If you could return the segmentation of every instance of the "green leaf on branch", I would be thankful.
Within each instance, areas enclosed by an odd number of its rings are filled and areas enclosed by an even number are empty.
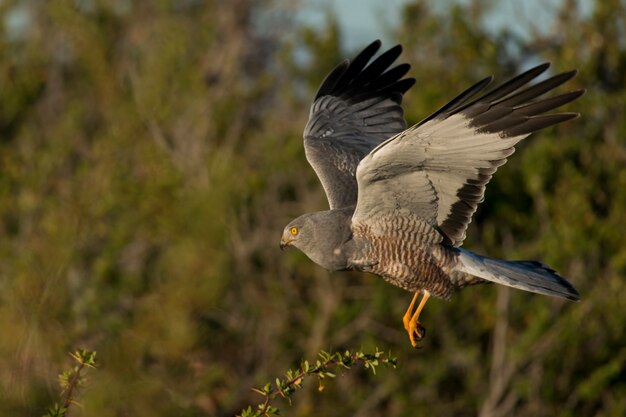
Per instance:
[[[77,404],[76,400],[76,396],[80,387],[84,386],[85,382],[85,373],[88,368],[95,369],[97,365],[96,356],[96,351],[91,351],[83,349],[79,349],[73,353],[68,354],[78,363],[70,369],[63,371],[58,375],[58,379],[61,390],[61,394],[63,405],[56,404],[48,409],[44,417],[65,417],[71,404]]]
[[[311,365],[307,360],[303,360],[299,369],[286,371],[286,379],[276,378],[273,387],[271,383],[265,384],[263,388],[252,388],[253,391],[265,397],[263,402],[257,405],[256,410],[249,406],[241,411],[238,417],[267,417],[279,414],[279,409],[269,403],[278,396],[286,399],[291,405],[291,397],[295,391],[303,387],[303,382],[306,377],[311,376],[317,377],[318,383],[318,391],[324,391],[323,378],[336,378],[336,370],[350,369],[361,362],[365,369],[370,369],[376,375],[376,367],[382,364],[395,368],[397,359],[376,349],[373,354],[367,354],[360,351],[352,352],[347,350],[343,353],[321,351],[318,355],[321,360],[316,360],[315,365]]]

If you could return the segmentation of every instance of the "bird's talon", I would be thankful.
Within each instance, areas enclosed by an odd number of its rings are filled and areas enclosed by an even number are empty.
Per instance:
[[[426,329],[421,323],[416,321],[409,322],[409,329],[407,329],[409,334],[410,341],[413,347],[418,348],[417,343],[421,341],[425,337],[426,333]]]
[[[424,338],[426,334],[426,330],[424,326],[420,323],[418,322],[416,325],[415,329],[413,329],[414,338],[418,341],[420,341]]]
[[[423,291],[424,295],[420,303],[415,312],[413,312],[413,308],[420,292],[416,292],[403,318],[403,322],[405,329],[407,332],[411,343],[413,347],[418,347],[417,343],[425,337],[426,333],[425,327],[418,321],[419,316],[426,302],[430,295],[427,291]]]

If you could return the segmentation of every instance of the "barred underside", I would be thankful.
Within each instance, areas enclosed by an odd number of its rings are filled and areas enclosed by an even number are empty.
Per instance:
[[[435,229],[427,223],[413,215],[406,215],[385,216],[376,219],[369,224],[360,223],[353,225],[354,237],[361,247],[360,259],[354,259],[354,265],[367,265],[359,269],[380,275],[387,281],[406,290],[414,292],[426,290],[431,294],[448,300],[454,288],[453,284],[448,276],[444,271],[438,261],[432,254],[432,250],[440,245],[441,237]]]

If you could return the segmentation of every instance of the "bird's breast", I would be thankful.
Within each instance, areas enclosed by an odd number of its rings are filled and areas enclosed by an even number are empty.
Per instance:
[[[354,262],[358,269],[377,274],[393,284],[410,291],[416,291],[427,290],[434,295],[446,298],[450,295],[450,283],[437,258],[433,256],[433,251],[440,246],[438,236],[433,234],[434,229],[422,220],[398,217],[386,219],[381,219],[377,225],[361,224],[353,226],[354,239],[357,245],[361,250]],[[370,265],[366,270],[359,265]]]

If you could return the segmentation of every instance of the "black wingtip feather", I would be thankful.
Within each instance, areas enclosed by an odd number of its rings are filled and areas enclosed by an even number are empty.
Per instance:
[[[304,144],[308,160],[320,179],[328,198],[331,208],[352,206],[356,205],[357,187],[355,176],[357,165],[361,159],[382,142],[406,129],[406,124],[401,106],[402,96],[416,81],[411,78],[402,79],[410,69],[410,64],[402,63],[393,67],[395,61],[403,50],[399,45],[375,57],[382,44],[378,39],[369,45],[353,59],[340,64],[327,76],[316,93],[307,124],[304,131]]]
[[[403,51],[401,45],[396,45],[383,53],[372,61],[382,44],[379,39],[367,45],[353,60],[345,60],[334,68],[326,77],[319,88],[315,96],[314,101],[326,95],[333,95],[353,102],[356,93],[361,100],[364,93],[381,96],[387,94],[399,93],[403,94],[415,84],[414,78],[402,79],[410,69],[410,65],[405,63],[389,68]]]
[[[531,100],[545,93],[558,87],[576,75],[578,71],[574,70],[564,73],[558,74],[543,81],[517,92],[515,92],[499,100],[493,101],[492,105],[497,105],[514,106]]]
[[[404,63],[389,69],[368,84],[368,89],[375,91],[380,89],[393,83],[402,78],[410,69],[410,64]]]
[[[551,64],[545,63],[530,69],[495,87],[484,95],[474,100],[455,110],[455,112],[460,112],[478,102],[484,102],[495,103],[502,98],[506,98],[524,85],[528,83],[547,70]]]
[[[522,104],[514,108],[515,113],[530,115],[537,115],[554,109],[573,101],[581,96],[585,93],[585,90],[575,90],[573,91],[562,94],[539,101]]]
[[[415,84],[416,80],[413,78],[407,78],[398,81],[394,83],[389,86],[389,90],[392,91],[398,92],[403,94],[407,91]]]
[[[352,87],[357,88],[375,80],[400,56],[402,49],[400,45],[396,45],[396,46],[388,50],[383,53],[363,69],[355,78],[352,82]]]
[[[381,46],[381,40],[376,40],[370,44],[364,49],[351,61],[349,66],[339,81],[339,84],[347,84],[361,72],[380,48]]]
[[[467,101],[484,89],[493,81],[494,76],[488,76],[467,89],[449,102],[421,121],[415,126],[418,127],[434,119],[443,114],[448,114],[448,115],[456,113],[460,108],[464,107]]]
[[[578,74],[576,70],[561,73],[533,85],[525,86],[542,73],[550,66],[547,62],[529,70],[496,87],[485,94],[468,102],[471,98],[472,87],[442,108],[441,112],[447,117],[459,112],[468,119],[469,125],[475,128],[480,133],[499,133],[501,137],[510,137],[527,135],[541,129],[578,117],[578,113],[560,113],[548,115],[541,114],[553,110],[578,98],[585,93],[584,89],[575,90],[551,97],[535,100],[538,97],[560,86]]]
[[[510,128],[502,130],[501,137],[513,137],[532,133],[538,130],[580,117],[580,113],[557,113],[559,114],[544,115],[529,117],[524,121]]]
[[[332,94],[339,81],[345,73],[348,68],[350,64],[350,60],[346,59],[336,66],[324,79],[319,87],[314,100],[316,100],[324,95],[328,95]]]

